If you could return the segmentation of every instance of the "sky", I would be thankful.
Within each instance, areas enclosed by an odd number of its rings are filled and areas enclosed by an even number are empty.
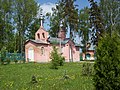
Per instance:
[[[43,14],[45,14],[47,12],[52,12],[51,8],[56,6],[54,5],[58,3],[57,2],[60,0],[36,0],[40,5],[43,10]],[[88,1],[89,0],[76,0],[75,5],[78,5],[78,8],[81,9],[85,7],[86,6],[88,6],[89,8],[90,5]]]

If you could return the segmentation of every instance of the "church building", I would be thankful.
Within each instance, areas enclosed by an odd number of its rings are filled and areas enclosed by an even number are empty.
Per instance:
[[[42,21],[40,27],[38,30],[35,34],[35,40],[30,39],[26,41],[25,45],[25,49],[26,61],[29,62],[49,62],[51,61],[50,56],[51,53],[53,49],[53,45],[56,45],[57,49],[58,47],[58,52],[61,53],[62,57],[63,55],[65,59],[65,62],[76,62],[80,61],[80,54],[79,47],[80,47],[79,45],[74,43],[73,41],[68,38],[66,38],[66,31],[62,26],[59,31],[58,36],[57,38],[53,37],[50,37],[49,34],[44,28],[42,24]]]

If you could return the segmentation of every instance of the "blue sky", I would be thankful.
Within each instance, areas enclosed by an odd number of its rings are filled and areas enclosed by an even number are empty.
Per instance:
[[[77,4],[78,4],[80,8],[83,8],[85,6],[89,6],[89,4],[88,0],[77,0],[76,3]],[[47,3],[48,2],[55,3],[59,1],[60,0],[37,0],[37,2],[39,2],[41,4]]]
[[[80,9],[86,6],[89,6],[89,4],[88,0],[76,0],[75,4],[79,5],[79,9]],[[54,4],[58,2],[58,0],[37,0],[41,5],[45,3],[51,2],[49,3],[54,3]]]

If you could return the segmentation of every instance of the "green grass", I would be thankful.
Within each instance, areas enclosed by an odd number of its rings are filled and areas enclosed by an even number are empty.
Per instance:
[[[59,70],[50,69],[50,64],[45,64],[31,63],[28,63],[24,64],[16,64],[4,65],[0,65],[0,90],[93,90],[94,88],[93,84],[92,77],[88,76],[82,76],[81,71],[82,64],[80,63],[64,63],[66,64],[58,69]],[[33,75],[35,75],[38,82],[39,83],[33,84],[31,83],[31,79]],[[65,72],[65,69],[68,76],[69,74],[70,79],[63,79],[63,76]]]

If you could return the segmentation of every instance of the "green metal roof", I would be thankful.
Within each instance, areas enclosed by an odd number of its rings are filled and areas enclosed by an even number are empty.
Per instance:
[[[61,45],[62,44],[66,44],[70,39],[60,40],[59,38],[50,37],[49,39],[48,37],[48,41],[52,44],[54,43],[55,44],[59,44],[61,40]]]

